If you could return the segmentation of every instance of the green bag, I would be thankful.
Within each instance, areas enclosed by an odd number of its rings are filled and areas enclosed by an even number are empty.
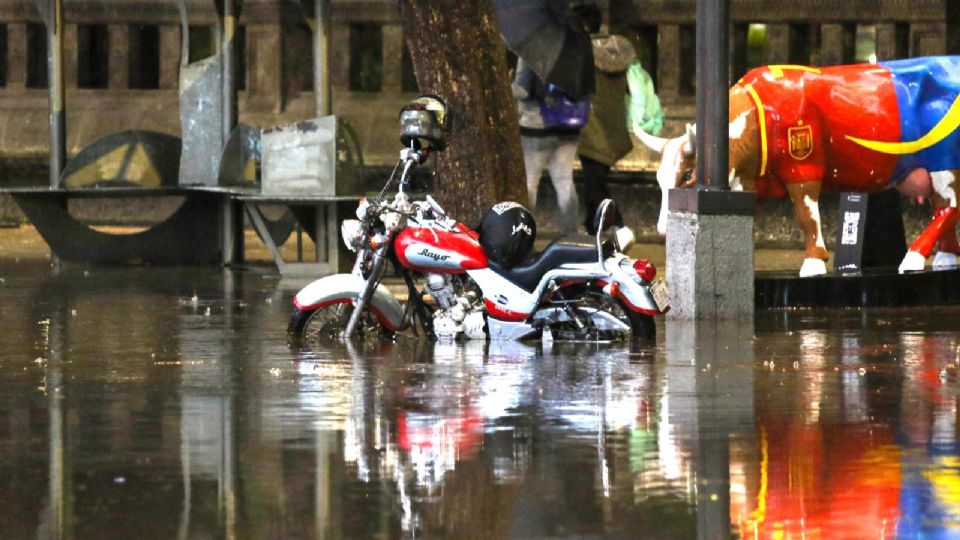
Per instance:
[[[651,77],[641,66],[640,62],[635,62],[627,68],[626,75],[629,93],[626,97],[627,103],[627,130],[632,133],[637,129],[641,129],[648,134],[657,135],[661,132],[664,121],[664,116],[659,99],[656,94]]]

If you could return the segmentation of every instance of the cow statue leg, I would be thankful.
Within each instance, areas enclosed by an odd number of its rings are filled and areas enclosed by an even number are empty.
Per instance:
[[[957,241],[956,228],[958,213],[954,171],[940,171],[931,173],[933,192],[931,198],[934,208],[934,219],[912,243],[899,268],[900,273],[923,270],[926,258],[931,254],[934,246],[939,242],[937,254],[933,262],[933,269],[955,268],[957,264],[957,256],[960,252],[960,245]]]
[[[797,218],[805,236],[805,259],[799,273],[799,277],[807,277],[825,274],[828,255],[823,238],[819,208],[819,196],[822,182],[803,182],[787,184],[787,191],[793,203]]]

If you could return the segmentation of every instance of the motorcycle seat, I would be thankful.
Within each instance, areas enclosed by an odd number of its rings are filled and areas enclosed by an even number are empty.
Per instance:
[[[536,288],[544,274],[560,265],[570,263],[583,263],[596,262],[598,258],[595,238],[587,235],[579,235],[575,237],[567,237],[556,240],[547,245],[543,251],[535,255],[530,262],[509,268],[503,268],[490,260],[489,267],[494,271],[530,293]]]

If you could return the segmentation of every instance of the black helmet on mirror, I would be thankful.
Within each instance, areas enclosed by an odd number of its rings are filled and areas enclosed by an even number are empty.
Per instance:
[[[450,122],[449,107],[444,99],[436,95],[423,95],[413,100],[401,108],[399,117],[401,132],[401,142],[405,147],[422,148],[429,148],[435,150],[443,150],[446,146],[446,134]]]

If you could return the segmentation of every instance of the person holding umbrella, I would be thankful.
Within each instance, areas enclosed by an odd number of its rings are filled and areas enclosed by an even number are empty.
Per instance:
[[[571,11],[567,0],[493,0],[502,35],[509,48],[517,54],[518,62],[512,88],[518,106],[520,128],[530,206],[535,207],[540,179],[544,170],[548,172],[557,193],[561,233],[576,232],[579,211],[577,195],[573,183],[573,163],[576,157],[579,133],[589,114],[589,94],[594,90],[592,49],[589,36],[579,18]]]

